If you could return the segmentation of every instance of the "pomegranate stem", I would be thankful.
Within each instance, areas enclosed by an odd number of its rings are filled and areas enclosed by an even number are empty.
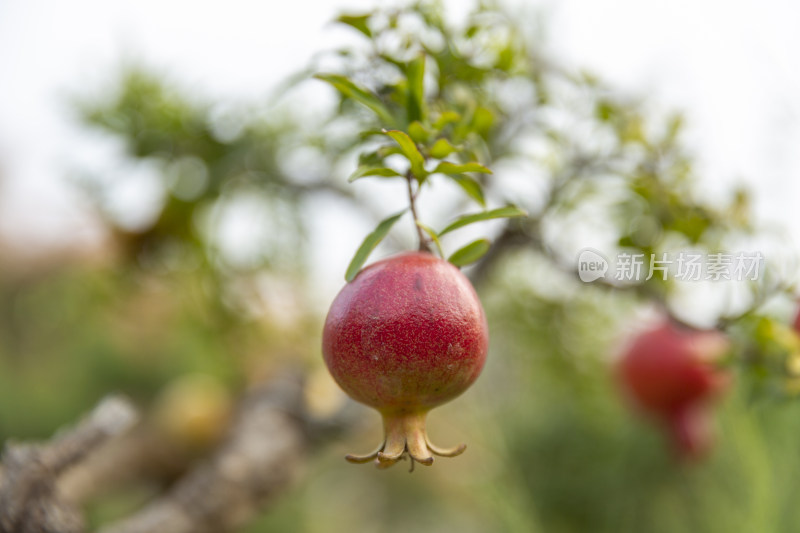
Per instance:
[[[409,169],[406,175],[407,186],[410,208],[419,240],[419,251],[431,253],[428,240],[425,235],[423,229],[418,225],[419,219],[416,207],[416,198],[419,191],[419,184],[416,193],[413,189],[412,183],[414,179]]]

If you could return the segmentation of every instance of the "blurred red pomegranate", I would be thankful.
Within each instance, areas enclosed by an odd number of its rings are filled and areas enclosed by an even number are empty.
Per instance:
[[[686,458],[700,457],[711,448],[713,437],[710,413],[711,400],[724,387],[728,380],[727,375],[713,364],[727,351],[728,341],[720,332],[692,330],[667,322],[639,335],[629,347],[619,363],[619,371],[623,387],[638,406],[664,424],[680,456]]]

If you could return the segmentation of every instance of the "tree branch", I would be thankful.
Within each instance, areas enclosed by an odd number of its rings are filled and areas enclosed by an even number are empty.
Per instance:
[[[330,419],[314,419],[305,411],[303,375],[292,371],[244,394],[225,438],[208,458],[196,462],[164,493],[135,513],[102,528],[100,533],[219,533],[233,531],[249,521],[288,487],[302,473],[308,449],[339,434],[354,423],[349,403]],[[8,445],[0,465],[0,533],[83,533],[86,528],[78,503],[98,492],[149,475],[169,462],[170,452],[153,445],[159,439],[146,424],[141,424],[133,431],[128,431],[138,418],[133,406],[124,399],[112,397],[103,401],[84,421],[68,431],[62,431],[48,444]],[[98,450],[111,436],[120,436],[124,436]]]
[[[0,533],[78,533],[84,530],[83,518],[77,508],[57,490],[56,482],[62,473],[81,462],[88,454],[110,438],[126,431],[136,422],[138,415],[128,400],[120,397],[109,397],[101,402],[88,417],[74,428],[59,433],[47,444],[20,444],[8,443],[4,452],[2,474],[0,478]]]
[[[308,439],[302,417],[302,383],[299,376],[290,376],[255,389],[245,396],[227,438],[210,458],[201,462],[174,485],[171,490],[133,515],[101,529],[101,533],[143,533],[157,531],[161,533],[215,533],[234,530],[244,524],[279,494],[298,476],[305,462]]]

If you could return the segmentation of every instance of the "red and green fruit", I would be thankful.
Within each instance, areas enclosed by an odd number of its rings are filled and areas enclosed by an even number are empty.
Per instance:
[[[385,440],[374,453],[362,456],[346,456],[349,461],[359,463],[375,460],[378,466],[389,466],[406,457],[426,465],[433,463],[433,455],[454,456],[464,451],[464,445],[451,449],[441,449],[432,444],[426,435],[425,418],[431,409],[451,400],[465,391],[478,377],[484,364],[488,346],[488,329],[483,309],[471,283],[455,266],[429,253],[414,252],[400,254],[375,263],[363,269],[336,297],[326,319],[323,335],[323,355],[328,368],[336,381],[350,397],[379,411],[383,418]]]

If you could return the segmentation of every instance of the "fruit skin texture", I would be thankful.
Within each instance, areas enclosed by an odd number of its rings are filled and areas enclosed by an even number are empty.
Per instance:
[[[622,384],[633,401],[644,411],[655,417],[664,425],[671,437],[678,455],[684,459],[699,458],[710,450],[713,438],[710,419],[710,407],[712,399],[726,386],[728,379],[726,374],[714,366],[714,361],[726,351],[728,346],[727,340],[721,333],[712,331],[694,331],[666,322],[638,336],[626,351],[619,364],[619,372]]]
[[[488,328],[482,306],[470,282],[455,266],[426,252],[412,252],[396,255],[366,267],[337,294],[328,314],[323,331],[323,356],[331,374],[344,391],[355,400],[377,409],[383,417],[386,440],[376,453],[365,456],[347,456],[353,462],[366,462],[375,459],[379,466],[389,466],[407,455],[414,461],[429,464],[434,460],[431,454],[456,455],[464,450],[463,446],[450,450],[442,450],[430,444],[425,433],[425,416],[429,410],[458,396],[476,380],[484,364],[488,347]]]

